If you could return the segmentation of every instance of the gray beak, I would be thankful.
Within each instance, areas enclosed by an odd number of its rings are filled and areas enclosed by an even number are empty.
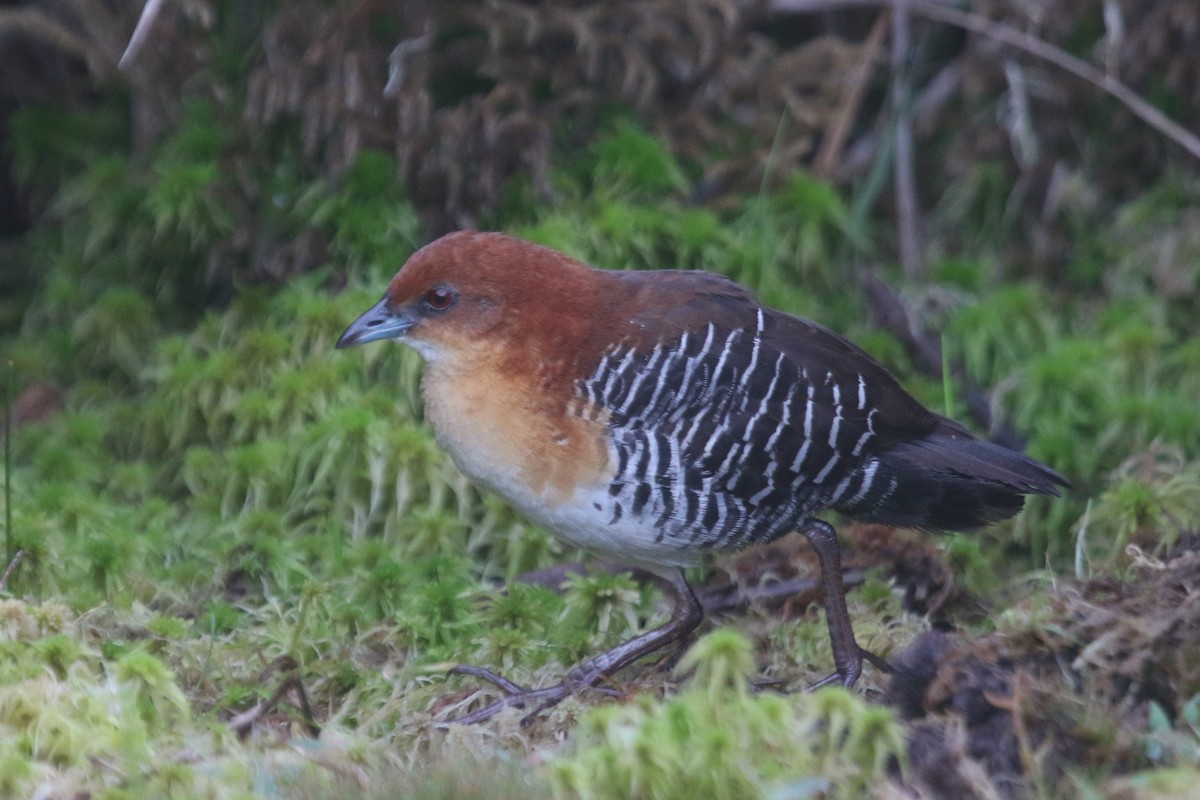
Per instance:
[[[336,348],[341,349],[385,339],[391,339],[400,337],[415,325],[416,321],[402,311],[389,309],[386,295],[382,300],[354,321],[341,336],[336,344]]]

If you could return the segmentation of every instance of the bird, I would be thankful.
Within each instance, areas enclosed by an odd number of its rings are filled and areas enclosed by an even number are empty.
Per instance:
[[[354,321],[335,344],[340,349],[382,340],[402,341],[423,357],[422,392],[426,418],[440,445],[469,479],[496,492],[529,519],[569,545],[664,578],[673,607],[667,622],[575,665],[553,686],[528,689],[482,667],[460,664],[451,674],[475,676],[501,689],[501,699],[455,721],[477,723],[510,706],[535,707],[530,717],[575,693],[602,687],[618,671],[648,654],[686,640],[703,620],[703,611],[683,571],[708,557],[801,532],[816,551],[835,670],[813,686],[856,683],[866,660],[887,671],[888,664],[857,644],[846,602],[836,530],[817,515],[830,509],[852,519],[934,531],[973,530],[1019,513],[1026,495],[1056,495],[1069,484],[1060,473],[1018,452],[975,437],[958,423],[923,406],[865,351],[826,327],[762,305],[752,292],[724,276],[695,270],[602,270],[540,245],[496,232],[457,231],[416,250],[391,280],[381,300]]]

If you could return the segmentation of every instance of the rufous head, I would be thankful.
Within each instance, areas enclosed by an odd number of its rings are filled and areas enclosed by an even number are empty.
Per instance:
[[[587,315],[592,269],[548,248],[501,234],[464,231],[448,234],[415,252],[391,281],[381,301],[352,323],[335,345],[344,348],[390,338],[410,345],[431,362],[517,339],[544,336],[554,339],[553,327],[571,326],[572,320]]]

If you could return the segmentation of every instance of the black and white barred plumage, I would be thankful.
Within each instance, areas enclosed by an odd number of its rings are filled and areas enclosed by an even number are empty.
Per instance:
[[[666,330],[651,346],[629,338],[607,348],[592,374],[578,383],[578,405],[606,418],[617,466],[602,509],[613,526],[629,525],[629,516],[654,527],[654,541],[665,549],[726,550],[777,538],[822,509],[833,508],[853,517],[907,526],[941,529],[969,529],[1017,512],[1023,492],[1045,491],[1061,480],[1056,473],[1013,451],[974,439],[954,422],[928,411],[901,389],[883,368],[847,341],[816,325],[757,305],[739,286],[705,275],[713,291],[702,298],[709,307],[716,292],[725,299],[724,315],[688,326],[686,303],[675,311],[680,318],[648,321]]]

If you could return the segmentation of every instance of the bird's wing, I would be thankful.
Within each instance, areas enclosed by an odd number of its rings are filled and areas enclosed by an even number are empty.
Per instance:
[[[644,281],[629,280],[633,292],[640,295],[626,335],[610,346],[581,389],[589,403],[605,409],[618,459],[613,495],[629,493],[633,508],[662,508],[680,529],[695,535],[695,544],[723,548],[780,534],[808,513],[850,497],[861,501],[888,488],[874,483],[873,454],[893,442],[920,437],[937,426],[938,419],[905,393],[885,370],[854,346],[823,328],[760,306],[746,289],[705,273],[647,273]],[[665,491],[667,502],[655,503]]]
[[[636,306],[641,311],[630,316],[632,330],[643,336],[640,347],[645,348],[661,341],[677,341],[686,332],[694,338],[712,324],[721,343],[730,342],[734,374],[724,373],[753,397],[763,396],[775,375],[764,366],[768,353],[782,359],[780,385],[814,383],[814,413],[825,417],[814,421],[814,430],[825,430],[831,425],[840,404],[843,419],[854,420],[865,430],[867,416],[873,413],[872,426],[880,444],[919,438],[946,424],[965,437],[970,437],[960,426],[929,411],[900,386],[893,376],[867,353],[841,336],[813,322],[761,306],[750,291],[721,276],[703,272],[681,271],[626,273],[633,294],[643,296]],[[754,360],[755,342],[759,345],[759,359]],[[755,370],[745,370],[753,360]]]
[[[626,479],[682,485],[709,517],[717,516],[717,532],[701,544],[734,546],[739,528],[756,528],[755,537],[777,535],[777,529],[828,506],[855,516],[899,525],[944,529],[968,529],[1017,513],[1024,493],[1054,493],[1065,481],[1050,469],[1018,453],[976,439],[960,425],[923,407],[878,363],[858,347],[819,325],[759,305],[748,291],[722,278],[702,273],[642,273],[647,277],[629,280],[633,295],[640,296],[626,336],[605,353],[590,389],[609,412],[610,428],[626,458]],[[703,504],[706,495],[718,496],[722,514]]]

